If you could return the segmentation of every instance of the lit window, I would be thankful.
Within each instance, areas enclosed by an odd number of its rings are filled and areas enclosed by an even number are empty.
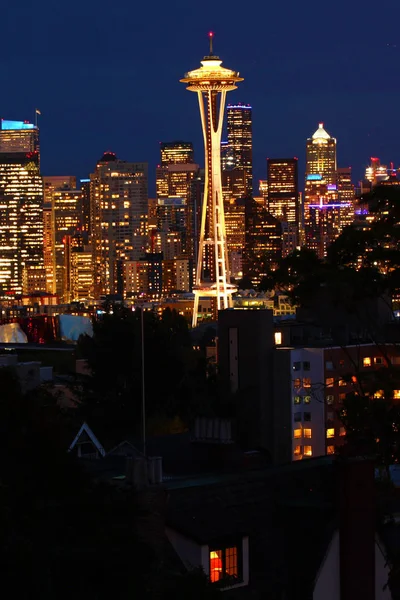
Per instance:
[[[385,397],[384,396],[384,391],[382,390],[377,390],[374,394],[373,397],[376,399]]]
[[[311,396],[307,395],[306,397],[305,395],[303,399],[304,403],[305,404],[310,404],[311,400]]]
[[[300,422],[302,419],[302,414],[301,412],[297,412],[295,413],[294,414],[294,422]]]
[[[333,368],[333,362],[331,361],[326,361],[325,366],[326,370],[332,370]]]
[[[312,436],[312,432],[311,428],[307,428],[303,429],[303,434],[304,438],[311,438]]]
[[[212,583],[228,577],[238,577],[239,574],[238,569],[238,551],[236,546],[222,549],[210,551],[210,579]]]
[[[293,365],[293,370],[298,371],[301,369],[301,362],[294,362]]]
[[[339,402],[343,402],[346,398],[346,395],[348,394],[344,393],[340,393],[339,396]]]
[[[301,455],[302,453],[302,446],[300,445],[296,445],[294,448],[294,452],[293,452],[295,456]]]
[[[294,429],[293,435],[295,439],[301,438],[302,436],[302,432],[301,428],[297,429]]]
[[[310,388],[311,386],[311,379],[309,378],[303,378],[303,387],[306,388]]]
[[[400,399],[400,390],[393,390],[393,398],[396,399]]]
[[[294,384],[293,382],[294,388],[300,388],[301,386],[301,380],[300,378],[296,378],[295,380],[294,378]]]
[[[301,404],[301,396],[296,395],[295,397],[294,395],[294,404]]]
[[[381,357],[375,357],[374,360],[374,362],[376,365],[380,365],[384,364],[383,358]]]
[[[282,343],[282,333],[280,332],[275,332],[274,336],[275,340],[275,344],[277,345],[281,345]]]
[[[363,366],[366,367],[370,367],[372,363],[371,358],[372,357],[364,357],[363,360]]]
[[[325,383],[326,387],[333,387],[334,385],[334,378],[326,378]]]
[[[334,428],[328,428],[326,431],[326,437],[329,438],[334,438],[335,436],[335,432]]]
[[[304,446],[304,456],[312,456],[312,446]]]
[[[303,364],[303,370],[308,371],[310,370],[310,362],[308,361],[304,361]]]
[[[328,445],[327,448],[327,454],[330,455],[335,454],[335,446],[333,445]]]
[[[334,402],[334,396],[332,395],[327,395],[326,397],[326,401],[328,405],[332,405]]]
[[[339,434],[341,436],[345,436],[346,434],[345,428],[344,427],[340,427]]]
[[[304,412],[304,416],[303,417],[304,421],[309,422],[311,421],[311,413],[309,412]]]

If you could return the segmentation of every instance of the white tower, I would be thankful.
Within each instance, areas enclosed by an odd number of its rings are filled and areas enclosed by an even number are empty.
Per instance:
[[[230,283],[230,276],[227,249],[221,178],[221,163],[220,150],[226,92],[236,89],[236,83],[243,80],[237,72],[222,67],[220,58],[214,55],[212,46],[213,34],[209,33],[210,54],[201,61],[201,67],[187,73],[180,81],[186,84],[189,91],[197,92],[199,103],[205,150],[205,186],[202,206],[198,258],[194,291],[195,296],[192,326],[197,326],[199,297],[208,296],[215,298],[214,311],[232,307],[232,294],[237,288]]]

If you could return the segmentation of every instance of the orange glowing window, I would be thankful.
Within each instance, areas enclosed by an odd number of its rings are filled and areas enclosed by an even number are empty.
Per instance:
[[[304,438],[312,438],[312,429],[310,428],[304,428],[303,430],[303,434]]]
[[[310,388],[311,386],[311,379],[309,378],[303,378],[303,387],[306,388]]]
[[[300,428],[296,429],[294,429],[293,436],[296,440],[297,439],[302,437],[302,429]]]
[[[210,551],[210,582],[216,582],[222,579],[233,577],[238,577],[238,548],[234,546],[232,547]]]
[[[304,446],[304,456],[312,456],[312,446]]]
[[[328,445],[327,448],[327,454],[330,455],[335,454],[335,446],[333,445]]]
[[[296,445],[294,448],[294,455],[297,456],[302,454],[302,446],[300,445]]]
[[[363,362],[363,366],[366,367],[370,367],[372,363],[371,358],[372,357],[364,357]]]
[[[393,398],[396,399],[400,399],[400,390],[393,390]]]
[[[334,385],[334,378],[326,378],[325,383],[326,387],[333,387]]]

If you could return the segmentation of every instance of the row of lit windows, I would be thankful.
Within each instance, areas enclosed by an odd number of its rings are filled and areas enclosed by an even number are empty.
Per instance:
[[[297,428],[293,430],[293,435],[294,439],[305,438],[311,439],[312,437],[312,429],[310,428]]]
[[[296,445],[294,448],[293,454],[296,456],[304,455],[305,456],[312,456],[312,446],[308,445],[303,446],[301,445]]]

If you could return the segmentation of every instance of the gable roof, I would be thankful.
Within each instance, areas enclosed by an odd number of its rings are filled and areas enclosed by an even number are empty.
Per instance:
[[[80,428],[78,432],[70,446],[68,452],[72,451],[78,443],[82,443],[88,441],[92,443],[102,457],[104,457],[106,453],[104,448],[89,426],[85,421]]]

